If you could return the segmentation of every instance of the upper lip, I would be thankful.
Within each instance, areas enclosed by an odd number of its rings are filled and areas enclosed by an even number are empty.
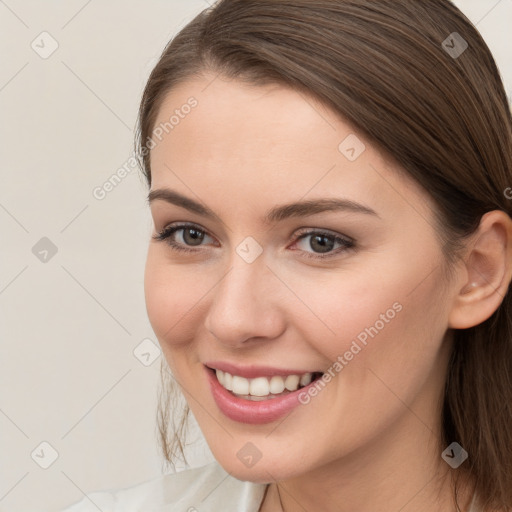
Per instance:
[[[236,365],[232,363],[221,361],[210,361],[203,364],[211,369],[215,370],[217,369],[228,373],[232,375],[235,375],[250,379],[259,377],[274,376],[301,375],[308,373],[318,373],[314,370],[286,369],[267,366],[254,365],[242,366]]]

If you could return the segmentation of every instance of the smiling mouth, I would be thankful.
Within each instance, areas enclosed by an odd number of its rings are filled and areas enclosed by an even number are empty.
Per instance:
[[[217,380],[222,387],[238,398],[255,401],[267,400],[281,397],[298,390],[308,385],[322,376],[323,372],[310,372],[285,376],[275,375],[267,377],[258,377],[250,379],[240,376],[231,374],[222,370],[207,367],[211,372],[215,373]]]

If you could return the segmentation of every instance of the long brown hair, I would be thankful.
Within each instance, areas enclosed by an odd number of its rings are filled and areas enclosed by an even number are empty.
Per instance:
[[[142,171],[151,186],[151,163],[148,148],[158,111],[167,93],[176,85],[208,71],[255,85],[280,84],[313,96],[351,124],[394,161],[434,199],[443,249],[448,263],[454,262],[465,238],[475,231],[483,214],[496,208],[512,216],[512,202],[505,192],[512,184],[512,117],[503,84],[491,52],[473,24],[448,0],[221,0],[198,15],[166,46],[146,85],[140,107],[136,144]],[[470,454],[465,466],[476,483],[476,491],[487,509],[512,510],[512,335],[511,296],[510,287],[499,308],[488,320],[473,328],[453,331],[454,341],[443,400],[441,451],[455,440]],[[179,453],[184,458],[181,440],[188,412],[187,407],[176,430],[169,433],[171,376],[162,363],[163,391],[158,421],[164,456],[170,463]]]

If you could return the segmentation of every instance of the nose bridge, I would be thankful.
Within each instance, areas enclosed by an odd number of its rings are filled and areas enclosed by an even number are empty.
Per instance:
[[[276,295],[270,292],[278,282],[266,265],[266,260],[261,253],[254,258],[254,248],[249,240],[246,246],[243,241],[235,250],[229,262],[229,267],[224,276],[212,291],[212,298],[205,319],[205,326],[220,342],[233,345],[238,345],[250,338],[259,337],[271,338],[279,335],[283,320],[278,306],[276,302]]]

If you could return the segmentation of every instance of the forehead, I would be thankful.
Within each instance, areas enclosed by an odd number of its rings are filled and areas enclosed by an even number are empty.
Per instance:
[[[161,128],[159,137],[153,137],[156,146],[151,150],[152,188],[169,187],[185,191],[184,183],[200,196],[217,192],[221,198],[234,193],[247,206],[283,202],[283,194],[288,199],[340,196],[373,204],[376,208],[394,208],[398,215],[404,208],[412,209],[404,195],[420,207],[424,203],[427,215],[430,205],[427,197],[412,180],[406,178],[360,133],[332,111],[311,97],[280,85],[252,86],[236,81],[228,81],[212,75],[199,78],[183,83],[168,93],[158,113],[154,129]],[[348,158],[346,153],[347,145],[355,147],[357,159]]]
[[[259,160],[275,160],[280,156],[290,157],[290,151],[299,157],[301,153],[316,156],[303,143],[315,133],[315,145],[320,150],[336,150],[338,137],[336,133],[340,128],[339,123],[333,125],[334,115],[317,102],[291,89],[276,85],[254,86],[235,81],[228,81],[219,77],[206,77],[181,84],[168,93],[160,109],[156,122],[156,127],[165,125],[175,111],[180,111],[192,96],[198,104],[176,124],[169,133],[170,144],[180,145],[186,141],[188,147],[197,150],[191,155],[192,159],[195,154],[203,156],[207,148],[210,160],[221,153],[223,162],[231,155],[230,160],[247,154]],[[153,154],[160,152],[157,147]]]

